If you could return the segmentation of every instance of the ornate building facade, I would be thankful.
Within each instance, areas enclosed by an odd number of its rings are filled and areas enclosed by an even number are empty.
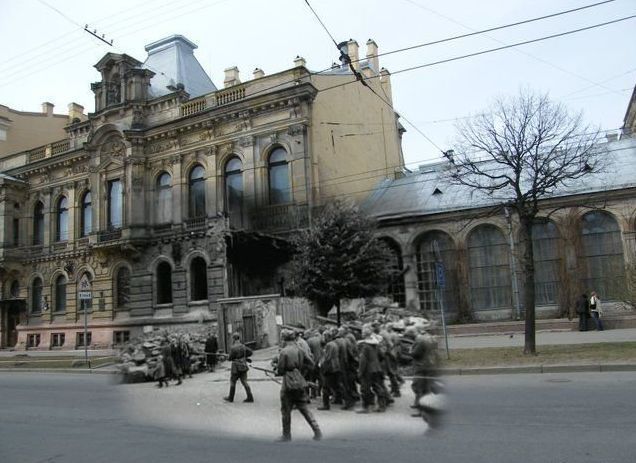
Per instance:
[[[283,282],[278,272],[288,257],[286,250],[288,234],[309,224],[313,213],[328,199],[343,196],[361,198],[376,184],[378,176],[391,178],[404,168],[400,145],[402,129],[392,108],[360,85],[346,63],[317,73],[307,69],[304,59],[297,57],[292,68],[266,77],[261,69],[255,69],[252,79],[242,83],[237,68],[227,68],[223,89],[218,90],[193,56],[195,45],[182,36],[173,36],[146,46],[148,57],[143,63],[129,56],[109,53],[95,65],[102,78],[91,86],[95,96],[95,112],[66,126],[66,139],[4,157],[0,177],[0,284],[0,346],[45,349],[53,348],[106,347],[119,344],[147,329],[216,320],[217,300],[227,297],[278,292]],[[367,44],[367,59],[358,60],[358,44],[352,40],[341,45],[351,58],[355,70],[369,78],[368,83],[391,99],[390,74],[378,66],[377,47],[371,39]],[[92,300],[79,300],[78,283],[83,278],[90,280]],[[84,340],[83,319],[88,325],[88,337]],[[366,133],[369,126],[375,127],[373,135]]]

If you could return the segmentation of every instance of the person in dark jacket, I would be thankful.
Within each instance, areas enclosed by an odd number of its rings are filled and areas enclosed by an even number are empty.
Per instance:
[[[176,386],[182,384],[183,371],[181,367],[180,356],[180,352],[177,337],[171,337],[170,342],[170,351],[172,378],[177,380]]]
[[[342,400],[344,400],[343,410],[347,410],[352,409],[355,404],[352,388],[352,376],[355,372],[351,369],[354,367],[354,360],[351,356],[351,348],[348,341],[345,338],[346,334],[346,330],[341,327],[335,331],[335,342],[338,347],[338,355],[340,363],[340,376],[341,384],[340,391],[342,392],[342,396],[336,395],[335,403],[338,403]]]
[[[342,382],[341,379],[341,367],[339,357],[338,345],[332,338],[331,332],[325,330],[323,337],[325,344],[319,364],[319,369],[321,377],[322,401],[322,406],[317,410],[330,410],[330,397],[339,395]]]
[[[589,302],[588,298],[586,294],[582,294],[577,300],[575,304],[575,309],[579,317],[579,331],[587,331],[588,320],[590,316],[589,309]]]
[[[158,387],[169,386],[169,380],[175,376],[174,371],[175,373],[176,368],[172,354],[172,350],[171,345],[167,339],[166,339],[164,344],[161,346],[160,351],[161,364],[158,369],[157,375],[158,383]]]
[[[314,367],[311,369],[309,378],[313,385],[310,389],[310,395],[313,399],[320,394],[321,382],[319,367],[322,356],[323,345],[322,347],[323,340],[320,331],[315,330],[307,333],[307,342],[311,351],[314,362]]]
[[[214,372],[217,362],[218,342],[216,337],[213,332],[210,332],[206,340],[205,345],[206,363],[208,371]]]
[[[369,413],[371,406],[377,397],[377,412],[384,412],[389,401],[388,392],[383,384],[384,378],[383,367],[380,360],[378,351],[380,342],[378,336],[374,336],[371,327],[365,326],[362,330],[363,339],[359,343],[360,356],[358,374],[361,385],[362,399],[362,409],[357,413]]]
[[[254,402],[252,392],[247,382],[248,360],[252,353],[250,349],[240,342],[240,336],[237,332],[232,335],[233,339],[233,344],[230,350],[228,360],[232,361],[230,383],[230,390],[228,396],[224,397],[224,400],[228,402],[233,402],[236,388],[236,383],[239,379],[246,392],[247,396],[244,402],[249,403]]]
[[[406,334],[414,337],[410,352],[413,360],[413,374],[414,378],[411,386],[415,396],[414,408],[419,408],[419,401],[422,396],[431,392],[431,388],[435,383],[435,378],[438,374],[437,368],[439,363],[439,358],[437,350],[437,343],[434,337],[429,334],[422,328],[416,328],[412,330],[408,329]]]
[[[282,330],[281,337],[285,343],[285,345],[278,355],[277,370],[277,375],[283,377],[282,385],[280,393],[282,421],[282,435],[279,440],[282,441],[291,441],[291,412],[294,407],[302,414],[314,433],[314,440],[319,440],[323,437],[321,431],[313,415],[307,407],[306,384],[301,372],[306,364],[312,366],[313,362],[301,348],[295,342],[296,338],[295,334],[290,330]]]
[[[186,375],[190,378],[192,378],[191,369],[191,348],[188,340],[185,336],[181,336],[178,340],[177,345],[177,355],[175,361],[181,371],[184,379]]]

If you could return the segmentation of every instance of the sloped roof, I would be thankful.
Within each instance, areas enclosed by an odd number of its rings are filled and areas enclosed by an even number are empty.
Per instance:
[[[445,173],[450,165],[448,161],[419,167],[419,171],[408,174],[400,179],[382,181],[361,207],[368,214],[378,219],[386,219],[433,214],[494,205],[501,202],[488,196],[482,191],[462,185],[451,184],[445,178]],[[560,197],[578,194],[599,192],[636,187],[636,137],[624,137],[619,140],[599,145],[599,148],[606,150],[607,166],[603,172],[590,174],[579,180],[574,181],[566,187],[560,187],[549,197]]]
[[[149,55],[141,67],[154,71],[155,75],[151,80],[150,93],[152,97],[157,97],[172,93],[178,84],[182,84],[186,92],[193,98],[218,90],[192,52],[198,47],[182,35],[173,35],[149,44],[145,48]]]

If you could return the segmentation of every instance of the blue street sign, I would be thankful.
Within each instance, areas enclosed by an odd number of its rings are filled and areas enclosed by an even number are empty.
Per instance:
[[[435,265],[436,273],[436,278],[438,287],[444,289],[445,287],[445,280],[444,267],[443,263],[439,262],[438,261]]]

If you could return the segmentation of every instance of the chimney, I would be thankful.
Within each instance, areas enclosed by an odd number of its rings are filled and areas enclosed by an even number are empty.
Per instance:
[[[253,77],[254,79],[258,79],[264,77],[265,75],[264,71],[263,70],[259,68],[255,68],[253,72]]]
[[[224,87],[227,88],[241,83],[239,76],[239,71],[238,67],[234,66],[235,67],[227,68],[223,71],[225,72]]]
[[[366,56],[369,64],[376,73],[379,71],[378,47],[375,41],[370,38],[366,43],[367,47],[367,51]]]
[[[83,112],[85,107],[73,102],[68,105],[68,113],[69,123],[73,123],[77,118],[81,121],[85,120],[85,116]]]
[[[359,56],[358,51],[359,47],[357,42],[353,39],[349,39],[349,41],[339,43],[338,47],[341,51],[341,61],[342,65],[348,67],[348,65],[342,57],[343,55],[347,55],[351,61],[353,68],[358,72],[360,67],[358,62]]]
[[[303,57],[297,56],[294,60],[294,66],[297,67],[305,67],[306,65],[306,61]]]
[[[42,113],[46,115],[48,117],[53,115],[53,112],[54,106],[52,103],[48,102],[43,102],[42,105]]]
[[[392,91],[390,77],[390,73],[387,69],[383,67],[380,71],[380,83],[387,97],[390,102],[392,101]]]

